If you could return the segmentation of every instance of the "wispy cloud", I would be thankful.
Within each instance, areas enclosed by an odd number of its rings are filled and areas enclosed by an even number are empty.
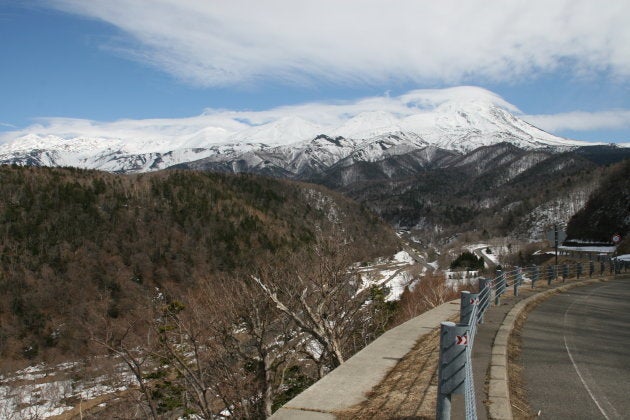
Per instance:
[[[289,83],[309,83],[321,79],[336,83],[379,83],[393,81],[433,82],[453,84],[479,79],[503,81],[529,77],[561,68],[577,76],[602,71],[613,77],[627,77],[630,73],[630,30],[627,19],[630,14],[630,1],[595,2],[591,0],[518,0],[498,3],[485,0],[450,0],[434,1],[402,0],[310,0],[298,1],[276,0],[206,0],[157,0],[150,3],[138,0],[47,0],[50,7],[108,22],[127,34],[127,42],[108,46],[196,85],[217,86],[253,83],[271,78]]]
[[[630,128],[630,110],[620,109],[615,110],[610,110],[594,112],[590,112],[578,111],[545,115],[526,115],[522,118],[538,127],[551,132],[558,132],[566,130],[575,131],[610,130],[626,129]]]

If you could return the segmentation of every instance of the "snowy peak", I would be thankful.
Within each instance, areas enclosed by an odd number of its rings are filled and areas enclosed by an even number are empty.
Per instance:
[[[312,139],[318,134],[324,132],[323,127],[306,120],[302,118],[293,116],[294,117],[285,117],[265,124],[254,126],[243,131],[236,133],[229,138],[229,141],[236,142],[245,142],[262,143],[274,145],[286,145]]]
[[[388,112],[382,111],[372,111],[370,112],[363,112],[351,118],[341,126],[333,130],[332,135],[356,139],[363,139],[375,137],[380,135],[402,131],[400,124],[400,119]]]
[[[525,149],[533,149],[553,147],[571,147],[585,145],[586,143],[559,138],[543,131],[514,116],[504,109],[492,103],[477,101],[462,103],[445,103],[432,112],[426,113],[420,113],[406,117],[402,124],[405,130],[421,134],[429,143],[441,148],[463,152],[467,152],[483,146],[487,146],[503,142],[508,142]]]
[[[500,143],[509,143],[525,150],[548,149],[564,150],[590,144],[557,137],[537,128],[508,112],[516,108],[500,101],[488,91],[468,87],[426,92],[415,91],[394,100],[366,101],[349,106],[321,104],[254,113],[234,112],[220,112],[182,120],[148,120],[142,124],[138,122],[97,123],[72,120],[65,130],[57,129],[55,123],[50,126],[34,126],[30,133],[20,132],[13,139],[2,134],[5,143],[0,146],[0,162],[52,166],[74,166],[118,172],[139,172],[156,170],[196,160],[203,160],[222,170],[247,170],[253,166],[298,176],[303,173],[317,173],[344,159],[372,162],[422,150],[428,147],[461,153]]]

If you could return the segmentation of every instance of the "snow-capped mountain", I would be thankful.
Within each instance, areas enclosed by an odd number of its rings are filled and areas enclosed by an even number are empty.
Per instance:
[[[482,146],[486,146],[503,142],[511,143],[523,149],[534,149],[554,147],[567,147],[582,146],[587,143],[555,136],[535,127],[520,119],[498,106],[482,102],[450,102],[442,105],[433,112],[413,115],[405,118],[402,122],[402,126],[405,131],[420,133],[427,142],[443,149],[467,152]]]
[[[293,177],[309,177],[342,162],[373,162],[422,150],[428,147],[461,153],[465,153],[481,147],[506,142],[525,150],[556,149],[564,150],[590,144],[558,137],[537,128],[518,118],[499,105],[484,98],[477,100],[448,100],[430,109],[408,106],[404,113],[387,110],[376,110],[347,113],[333,123],[322,124],[294,115],[268,119],[262,123],[255,124],[234,118],[233,124],[197,127],[171,127],[168,136],[134,131],[115,131],[108,136],[38,134],[36,130],[9,140],[0,146],[0,162],[24,165],[71,166],[126,173],[152,171],[179,165],[225,171],[253,171]]]
[[[233,134],[228,140],[229,142],[240,143],[246,142],[255,143],[278,144],[289,144],[312,139],[316,136],[324,131],[323,127],[306,120],[302,118],[293,116],[294,117],[283,117],[275,121],[260,125],[251,127]]]
[[[403,131],[401,124],[402,120],[391,113],[384,111],[371,111],[367,112],[363,112],[347,120],[344,124],[334,129],[331,135],[359,139],[371,138],[385,134]]]

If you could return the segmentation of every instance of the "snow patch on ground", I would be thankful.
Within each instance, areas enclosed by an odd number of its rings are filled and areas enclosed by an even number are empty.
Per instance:
[[[359,273],[361,275],[362,283],[357,292],[363,291],[374,285],[386,287],[390,290],[385,299],[387,302],[399,300],[406,287],[414,280],[410,270],[418,265],[413,257],[406,251],[401,251],[396,254],[388,261],[380,260],[366,267],[362,267]]]
[[[49,366],[43,363],[20,370],[11,375],[0,376],[0,418],[5,419],[40,418],[46,418],[59,415],[73,408],[63,402],[79,400],[86,401],[104,395],[110,394],[127,389],[135,382],[133,376],[121,365],[114,369],[116,374],[99,376],[92,378],[84,378],[87,364],[72,362]]]
[[[403,271],[398,273],[393,276],[387,281],[387,285],[390,289],[390,293],[388,295],[385,300],[389,302],[394,301],[400,300],[401,297],[405,289],[411,282],[413,280],[409,272]]]
[[[415,263],[415,261],[411,255],[406,251],[401,251],[394,255],[394,261],[402,263],[406,263],[413,264]]]

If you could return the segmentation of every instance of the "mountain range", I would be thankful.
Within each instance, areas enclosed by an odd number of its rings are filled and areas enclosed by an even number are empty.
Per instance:
[[[224,173],[248,173],[317,183],[338,191],[366,206],[392,225],[402,228],[424,229],[427,235],[440,230],[443,236],[472,229],[498,235],[516,235],[530,238],[539,237],[543,230],[554,224],[564,225],[585,203],[610,165],[630,157],[630,148],[612,144],[595,144],[557,137],[538,128],[513,115],[514,108],[484,92],[481,96],[473,89],[473,98],[459,95],[428,108],[406,104],[405,112],[363,107],[360,112],[341,113],[343,118],[319,120],[298,115],[277,113],[261,123],[243,122],[237,117],[210,119],[216,123],[184,128],[173,124],[167,135],[159,136],[160,130],[135,131],[123,122],[122,129],[94,129],[58,131],[31,130],[0,145],[0,164],[16,164],[22,166],[68,166],[124,174],[151,172],[166,169],[187,169]]]
[[[74,135],[65,135],[31,132],[13,139],[0,145],[0,163],[39,166],[70,166],[119,173],[147,172],[184,164],[189,167],[231,172],[252,172],[301,179],[308,179],[338,164],[347,165],[351,162],[376,162],[393,157],[414,154],[416,159],[428,161],[439,155],[437,149],[462,154],[470,152],[480,147],[506,142],[526,150],[565,150],[590,144],[555,136],[533,126],[511,114],[508,110],[486,99],[464,101],[456,100],[447,101],[430,110],[420,109],[408,116],[381,110],[366,111],[350,116],[337,125],[321,125],[298,116],[284,116],[259,125],[245,125],[237,127],[207,126],[193,132],[167,138],[147,135],[139,137]]]

